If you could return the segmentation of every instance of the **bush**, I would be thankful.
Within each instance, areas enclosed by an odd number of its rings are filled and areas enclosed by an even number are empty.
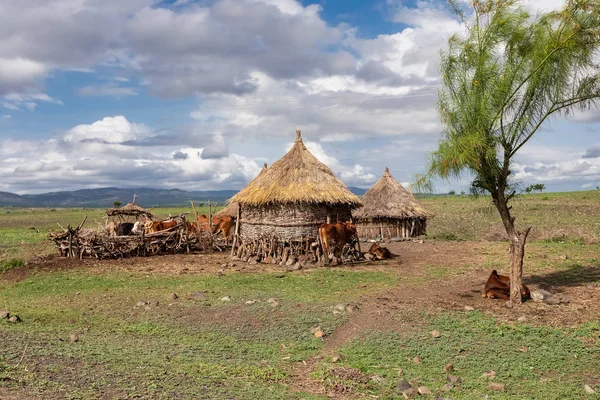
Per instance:
[[[25,264],[23,260],[19,258],[15,258],[8,260],[0,261],[0,273],[6,272],[12,269],[19,267],[23,267]]]
[[[437,240],[450,241],[458,241],[459,239],[454,233],[448,232],[441,232],[443,233],[439,233],[433,236],[433,238]]]

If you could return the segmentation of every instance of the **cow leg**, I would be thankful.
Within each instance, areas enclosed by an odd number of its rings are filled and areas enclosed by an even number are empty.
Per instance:
[[[505,290],[492,288],[494,289],[490,289],[487,293],[487,297],[490,298],[497,298],[501,299],[508,300],[510,296],[509,294],[510,293]]]

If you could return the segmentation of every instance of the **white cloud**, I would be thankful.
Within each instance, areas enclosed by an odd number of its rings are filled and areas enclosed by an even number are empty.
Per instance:
[[[130,87],[121,87],[114,84],[108,83],[109,84],[97,85],[88,85],[81,88],[77,90],[77,93],[82,96],[103,96],[116,97],[131,96],[138,95],[137,89]],[[126,81],[118,80],[121,82],[127,82]]]
[[[44,93],[30,93],[24,94],[11,92],[3,96],[4,100],[3,107],[8,109],[17,111],[18,110],[25,109],[31,111],[35,109],[40,102],[56,104],[60,105],[64,105],[61,100],[55,99]]]

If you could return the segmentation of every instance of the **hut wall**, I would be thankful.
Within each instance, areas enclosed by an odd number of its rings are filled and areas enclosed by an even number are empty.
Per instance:
[[[420,218],[401,219],[385,218],[374,218],[369,220],[359,221],[357,225],[357,229],[358,235],[361,240],[379,239],[387,240],[397,238],[408,238],[420,236],[426,234],[426,219]]]
[[[334,207],[323,205],[295,205],[273,205],[262,207],[243,206],[241,211],[240,228],[239,234],[242,241],[246,238],[251,239],[266,235],[274,236],[283,241],[292,241],[310,238],[316,239],[318,235],[318,229],[321,224],[328,222],[347,221],[351,219],[351,209],[347,206],[338,206]]]

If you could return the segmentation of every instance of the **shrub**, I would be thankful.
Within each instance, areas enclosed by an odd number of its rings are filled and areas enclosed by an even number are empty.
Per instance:
[[[19,258],[15,258],[8,260],[0,261],[0,273],[6,272],[12,269],[19,267],[23,267],[25,264],[23,260]]]

